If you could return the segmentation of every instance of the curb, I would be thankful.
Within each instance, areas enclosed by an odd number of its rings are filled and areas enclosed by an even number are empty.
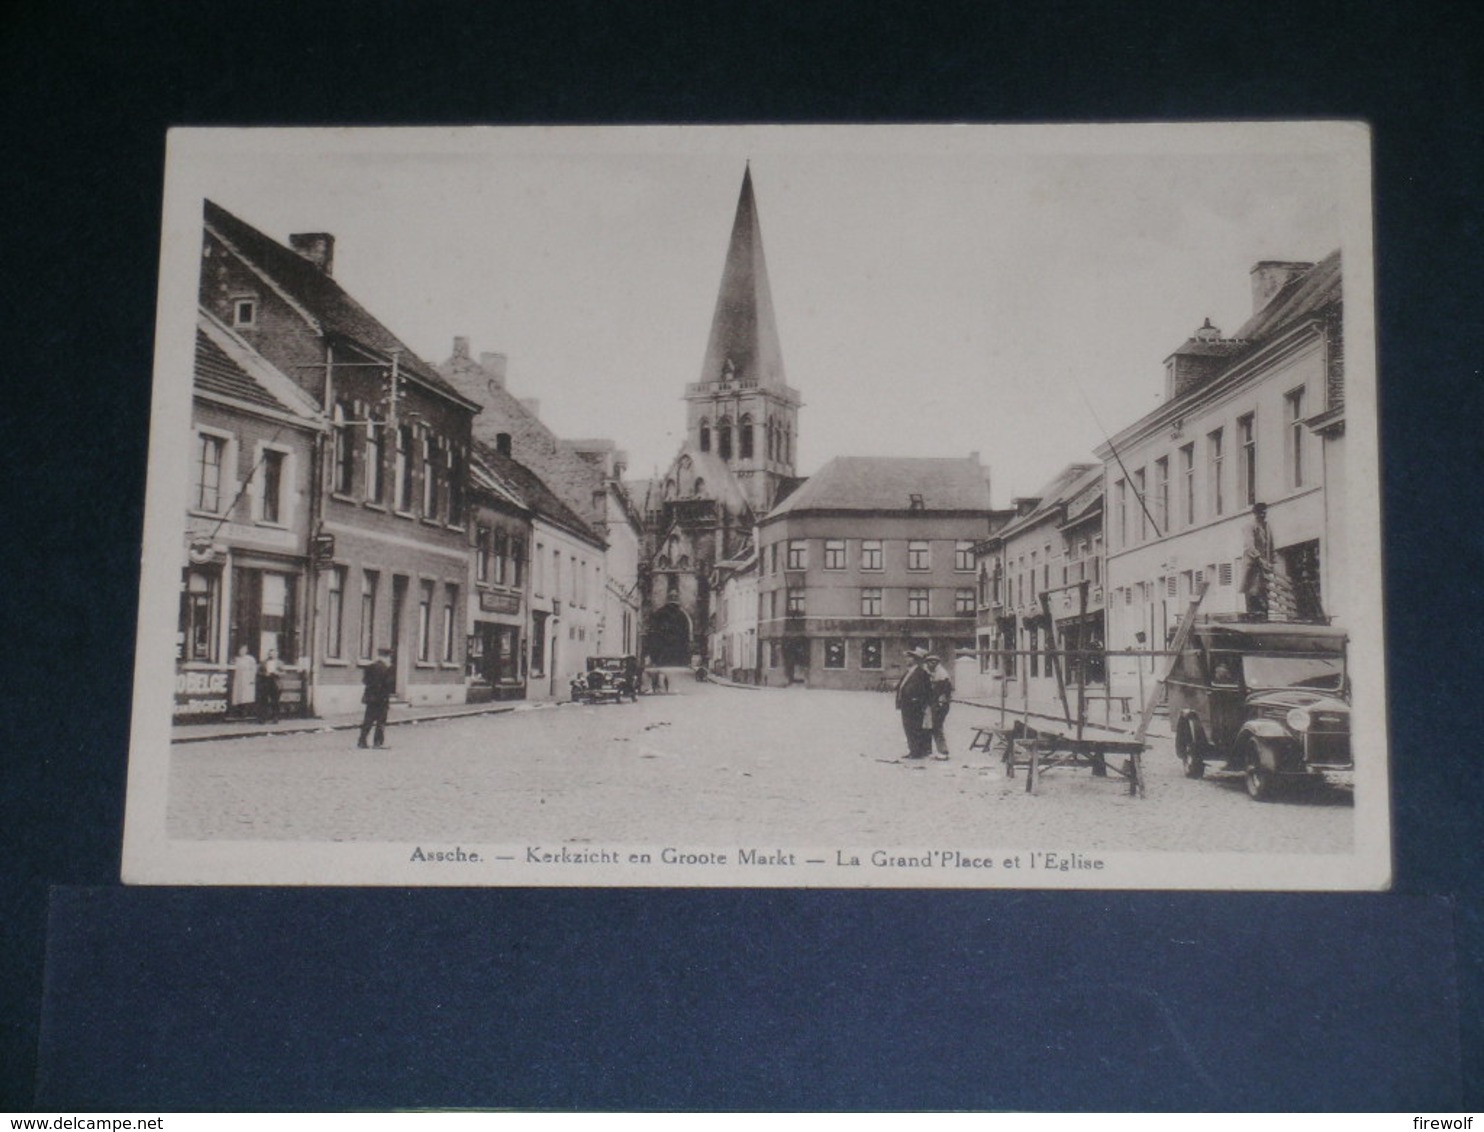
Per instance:
[[[273,729],[265,728],[227,734],[172,736],[171,745],[224,741],[285,735],[316,734],[338,731],[360,730],[360,721],[342,723],[307,723],[301,726]],[[506,713],[517,710],[514,704],[388,720],[385,726],[390,727],[414,725],[419,723]]]

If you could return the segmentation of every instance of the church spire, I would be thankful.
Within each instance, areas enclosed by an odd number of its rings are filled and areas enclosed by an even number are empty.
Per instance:
[[[722,382],[746,386],[781,387],[786,383],[749,164],[745,170],[700,380],[704,383]]]

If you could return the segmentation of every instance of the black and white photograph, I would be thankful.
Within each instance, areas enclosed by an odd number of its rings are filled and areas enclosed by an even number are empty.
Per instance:
[[[169,135],[123,877],[138,884],[1359,890],[1387,888],[1392,868],[1384,661],[1369,132],[1351,121],[1120,125],[175,129]]]

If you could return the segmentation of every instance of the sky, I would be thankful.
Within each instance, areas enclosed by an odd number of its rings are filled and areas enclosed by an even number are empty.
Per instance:
[[[334,275],[344,288],[429,363],[445,361],[456,335],[469,338],[471,350],[506,353],[510,391],[539,400],[541,418],[562,437],[608,437],[628,452],[634,477],[665,467],[684,438],[684,384],[698,380],[744,168],[751,166],[787,379],[801,394],[797,470],[808,475],[835,455],[979,456],[989,469],[995,506],[1031,492],[1161,401],[1164,359],[1207,318],[1229,335],[1251,314],[1249,270],[1261,259],[1314,260],[1347,245],[1346,271],[1369,246],[1368,162],[1364,132],[1352,125],[1194,125],[1178,127],[842,127],[418,130],[200,130],[172,132],[167,174],[166,234],[199,239],[200,197],[206,196],[282,243],[291,232],[330,231],[336,238]]]

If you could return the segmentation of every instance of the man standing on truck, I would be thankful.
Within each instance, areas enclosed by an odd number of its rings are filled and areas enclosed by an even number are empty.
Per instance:
[[[1271,532],[1266,520],[1267,505],[1259,501],[1252,506],[1252,520],[1245,532],[1242,570],[1240,589],[1246,600],[1246,611],[1251,620],[1264,621],[1268,618],[1273,571],[1273,545]]]

